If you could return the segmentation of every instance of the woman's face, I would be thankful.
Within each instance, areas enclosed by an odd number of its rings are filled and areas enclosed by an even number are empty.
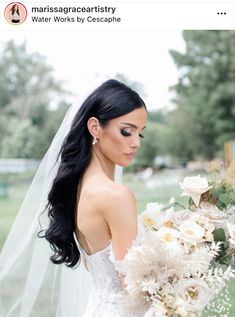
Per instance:
[[[114,119],[110,120],[108,124],[105,128],[101,128],[101,132],[98,139],[99,147],[103,155],[107,156],[107,159],[118,165],[126,167],[130,164],[138,149],[141,145],[141,139],[143,135],[142,130],[146,127],[147,115],[145,108],[141,107],[134,110],[127,114]]]

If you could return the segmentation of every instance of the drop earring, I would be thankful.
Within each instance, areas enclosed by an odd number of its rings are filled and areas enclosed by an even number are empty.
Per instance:
[[[94,136],[92,144],[95,145],[97,142],[96,136],[95,138]]]

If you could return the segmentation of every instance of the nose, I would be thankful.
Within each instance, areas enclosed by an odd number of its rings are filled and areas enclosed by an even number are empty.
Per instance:
[[[138,136],[136,137],[132,140],[132,142],[131,147],[136,149],[140,147],[141,145],[140,141],[140,137]]]

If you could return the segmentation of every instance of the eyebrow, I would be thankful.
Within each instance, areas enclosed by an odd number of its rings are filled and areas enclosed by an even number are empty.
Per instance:
[[[137,127],[135,124],[123,122],[121,123],[132,127],[138,129],[138,125]],[[146,128],[146,127],[145,125],[142,129],[142,130]]]

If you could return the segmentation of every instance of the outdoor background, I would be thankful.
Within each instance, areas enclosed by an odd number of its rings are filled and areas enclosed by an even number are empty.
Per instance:
[[[126,83],[138,91],[145,101],[148,109],[148,121],[141,148],[131,164],[124,172],[124,182],[135,192],[139,213],[143,211],[146,203],[151,201],[166,202],[174,195],[181,202],[179,183],[185,175],[206,175],[205,163],[212,160],[223,161],[227,164],[234,164],[235,157],[225,157],[224,144],[235,140],[235,31],[159,31],[155,32],[133,31],[110,33],[106,32],[94,34],[88,31],[80,35],[74,33],[69,40],[63,33],[60,38],[51,31],[41,39],[37,31],[30,34],[17,32],[1,38],[0,55],[0,251],[2,246],[32,179],[40,160],[44,155],[68,108],[82,90],[91,80],[103,81],[109,78],[115,78]],[[235,285],[230,284],[230,295],[232,302],[231,317],[235,315]]]

